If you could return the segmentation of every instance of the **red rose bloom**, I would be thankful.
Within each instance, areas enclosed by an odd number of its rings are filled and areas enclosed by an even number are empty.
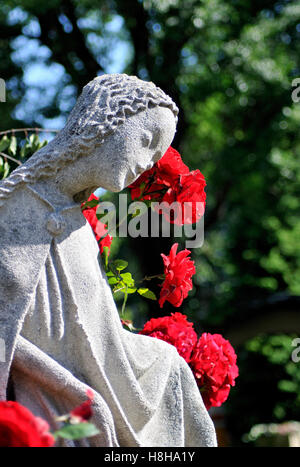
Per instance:
[[[108,234],[101,240],[100,241],[99,245],[100,247],[100,252],[102,255],[104,247],[108,247],[108,254],[110,253],[110,249],[113,238],[113,237]]]
[[[132,200],[138,199],[143,200],[150,200],[153,198],[158,198],[161,196],[160,191],[163,187],[159,184],[155,184],[154,179],[155,181],[155,166],[151,169],[146,171],[142,174],[140,176],[133,184],[129,185],[131,192],[131,196]]]
[[[162,212],[169,222],[179,225],[188,224],[192,224],[198,222],[203,215],[205,210],[205,206],[206,194],[204,190],[206,184],[204,176],[198,169],[187,174],[180,175],[178,182],[171,187],[165,194],[162,201],[169,204],[176,203],[174,211],[169,212],[169,209],[162,209]]]
[[[161,159],[149,170],[145,172],[130,186],[132,200],[136,199],[147,200],[162,200],[163,197],[167,189],[177,182],[180,175],[189,173],[189,169],[183,162],[179,153],[170,146]]]
[[[221,406],[226,400],[229,394],[230,387],[235,385],[235,379],[238,375],[238,368],[236,364],[237,357],[231,344],[219,334],[215,334],[203,333],[193,350],[190,362],[190,366],[193,372],[201,392],[204,403],[207,409],[213,406]]]
[[[82,206],[83,214],[91,226],[95,235],[97,241],[99,241],[101,237],[105,235],[106,233],[106,226],[98,220],[98,219],[96,215],[97,208],[99,204],[93,207],[85,207],[85,203],[83,203]],[[87,201],[87,202],[94,201],[94,200],[99,201],[99,198],[97,197],[93,194],[91,194]]]
[[[179,312],[170,314],[172,315],[159,318],[155,318],[151,319],[145,324],[143,329],[140,334],[152,336],[165,341],[175,346],[180,356],[182,356],[189,363],[192,350],[197,341],[197,335],[193,328],[193,323],[187,321],[187,317]]]
[[[85,202],[82,205],[82,210],[83,214],[91,226],[97,241],[99,245],[101,255],[105,246],[109,247],[110,252],[110,247],[113,239],[114,238],[107,234],[107,226],[100,221],[98,219],[96,214],[97,208],[99,204],[93,207],[85,207]],[[88,202],[95,200],[98,201],[100,199],[93,194],[91,194],[87,201]],[[104,238],[101,240],[102,236]]]
[[[16,402],[7,401],[2,401],[0,404],[0,447],[50,447],[54,445],[55,441],[53,436],[49,432],[49,426],[47,422],[40,418],[33,415],[27,408]]]
[[[166,300],[176,307],[179,307],[187,296],[189,291],[193,288],[191,277],[195,274],[196,270],[193,262],[188,256],[191,252],[186,249],[176,254],[178,246],[177,242],[171,248],[169,256],[162,254],[164,265],[164,271],[165,277],[160,294],[159,304],[161,308]]]
[[[180,154],[176,150],[171,147],[170,146],[164,155],[156,164],[156,183],[170,187],[177,182],[179,176],[189,173],[189,169],[183,162]]]
[[[79,422],[85,422],[89,420],[92,416],[93,414],[92,409],[92,405],[94,397],[94,394],[92,390],[87,390],[86,395],[87,393],[88,400],[87,400],[77,407],[70,412],[71,417],[75,418],[79,420]]]
[[[204,214],[206,195],[204,189],[206,185],[205,179],[202,173],[198,170],[190,172],[188,167],[184,164],[179,153],[170,146],[163,157],[149,170],[145,172],[130,186],[132,199],[149,200],[166,203],[166,206],[161,206],[159,210],[170,223],[175,223],[178,225],[197,223]],[[171,212],[168,206],[173,204]]]

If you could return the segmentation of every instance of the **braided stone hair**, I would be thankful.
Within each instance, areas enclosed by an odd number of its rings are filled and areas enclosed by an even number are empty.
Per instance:
[[[123,74],[114,74],[97,77],[85,86],[63,129],[49,144],[38,151],[23,165],[13,171],[11,175],[0,183],[0,208],[5,201],[20,184],[33,183],[42,178],[48,178],[54,175],[67,164],[82,156],[91,154],[93,150],[101,145],[106,137],[115,131],[118,126],[125,122],[128,117],[151,107],[160,106],[168,108],[172,111],[177,123],[178,108],[169,96],[151,82],[142,81],[136,77]]]

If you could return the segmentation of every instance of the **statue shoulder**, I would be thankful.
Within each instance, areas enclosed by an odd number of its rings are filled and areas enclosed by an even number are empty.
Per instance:
[[[1,250],[6,245],[15,245],[15,248],[29,244],[39,243],[42,242],[47,243],[51,241],[53,235],[48,231],[47,226],[49,217],[53,212],[53,208],[49,202],[44,199],[27,184],[21,184],[10,195],[4,202],[0,209],[0,246]]]

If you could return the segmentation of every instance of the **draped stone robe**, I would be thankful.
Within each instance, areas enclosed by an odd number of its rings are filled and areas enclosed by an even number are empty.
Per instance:
[[[77,442],[63,441],[65,446],[214,446],[216,442],[214,427],[204,405],[190,368],[171,345],[147,336],[136,335],[123,329],[105,274],[98,261],[99,249],[91,229],[81,212],[80,205],[67,206],[58,212],[51,203],[29,186],[18,188],[18,205],[14,206],[13,195],[0,210],[0,216],[9,216],[10,209],[18,210],[19,222],[13,232],[11,225],[1,223],[0,268],[0,336],[6,340],[6,362],[0,364],[0,380],[3,399],[10,378],[16,400],[49,422],[52,429],[56,428],[55,417],[66,413],[86,399],[86,389],[91,388],[95,395],[92,421],[101,430],[98,436]]]

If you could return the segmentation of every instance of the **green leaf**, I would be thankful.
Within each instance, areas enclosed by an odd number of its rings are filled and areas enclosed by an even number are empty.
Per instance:
[[[97,200],[93,199],[93,200],[85,202],[85,203],[83,207],[84,208],[93,208],[99,205],[99,200]]]
[[[145,298],[147,298],[153,300],[157,300],[157,298],[155,294],[147,288],[139,288],[137,291],[139,294]]]
[[[7,177],[10,171],[10,166],[7,161],[5,161],[1,156],[0,159],[0,178],[3,179]]]
[[[7,161],[6,163],[5,161],[4,166],[4,171],[3,178],[5,178],[9,175],[10,169],[10,167]]]
[[[29,153],[31,156],[32,152],[32,148],[30,144],[27,140],[23,146],[21,148],[20,152],[20,156],[23,160]]]
[[[30,145],[33,145],[34,143],[34,136],[36,135],[32,134],[29,136],[29,141]]]
[[[54,437],[59,437],[71,440],[73,440],[90,437],[94,436],[100,433],[99,431],[94,424],[90,423],[82,422],[84,423],[72,424],[66,425],[54,433]]]
[[[8,149],[8,152],[11,154],[9,155],[15,156],[17,151],[17,140],[15,136],[12,136],[10,142]]]
[[[8,137],[6,136],[8,135],[3,135],[5,136],[1,139],[0,144],[0,152],[1,152],[5,151],[8,147],[10,142]]]
[[[134,285],[134,279],[132,277],[131,273],[128,272],[126,273],[121,274],[122,279],[125,284],[129,287],[133,287]]]
[[[29,138],[29,141],[31,148],[32,151],[35,152],[42,146],[42,144],[39,139],[39,136],[36,134],[31,134]]]
[[[24,144],[21,148],[20,152],[20,156],[23,160],[26,156],[26,145]]]
[[[128,262],[123,260],[117,259],[113,262],[113,265],[117,271],[119,271],[123,270],[128,266]]]
[[[115,277],[111,277],[108,279],[108,283],[111,285],[112,285],[116,284],[120,282],[119,279],[118,279]]]
[[[33,143],[33,144],[36,148],[37,149],[39,148],[41,144],[39,138],[38,134],[34,134]]]

